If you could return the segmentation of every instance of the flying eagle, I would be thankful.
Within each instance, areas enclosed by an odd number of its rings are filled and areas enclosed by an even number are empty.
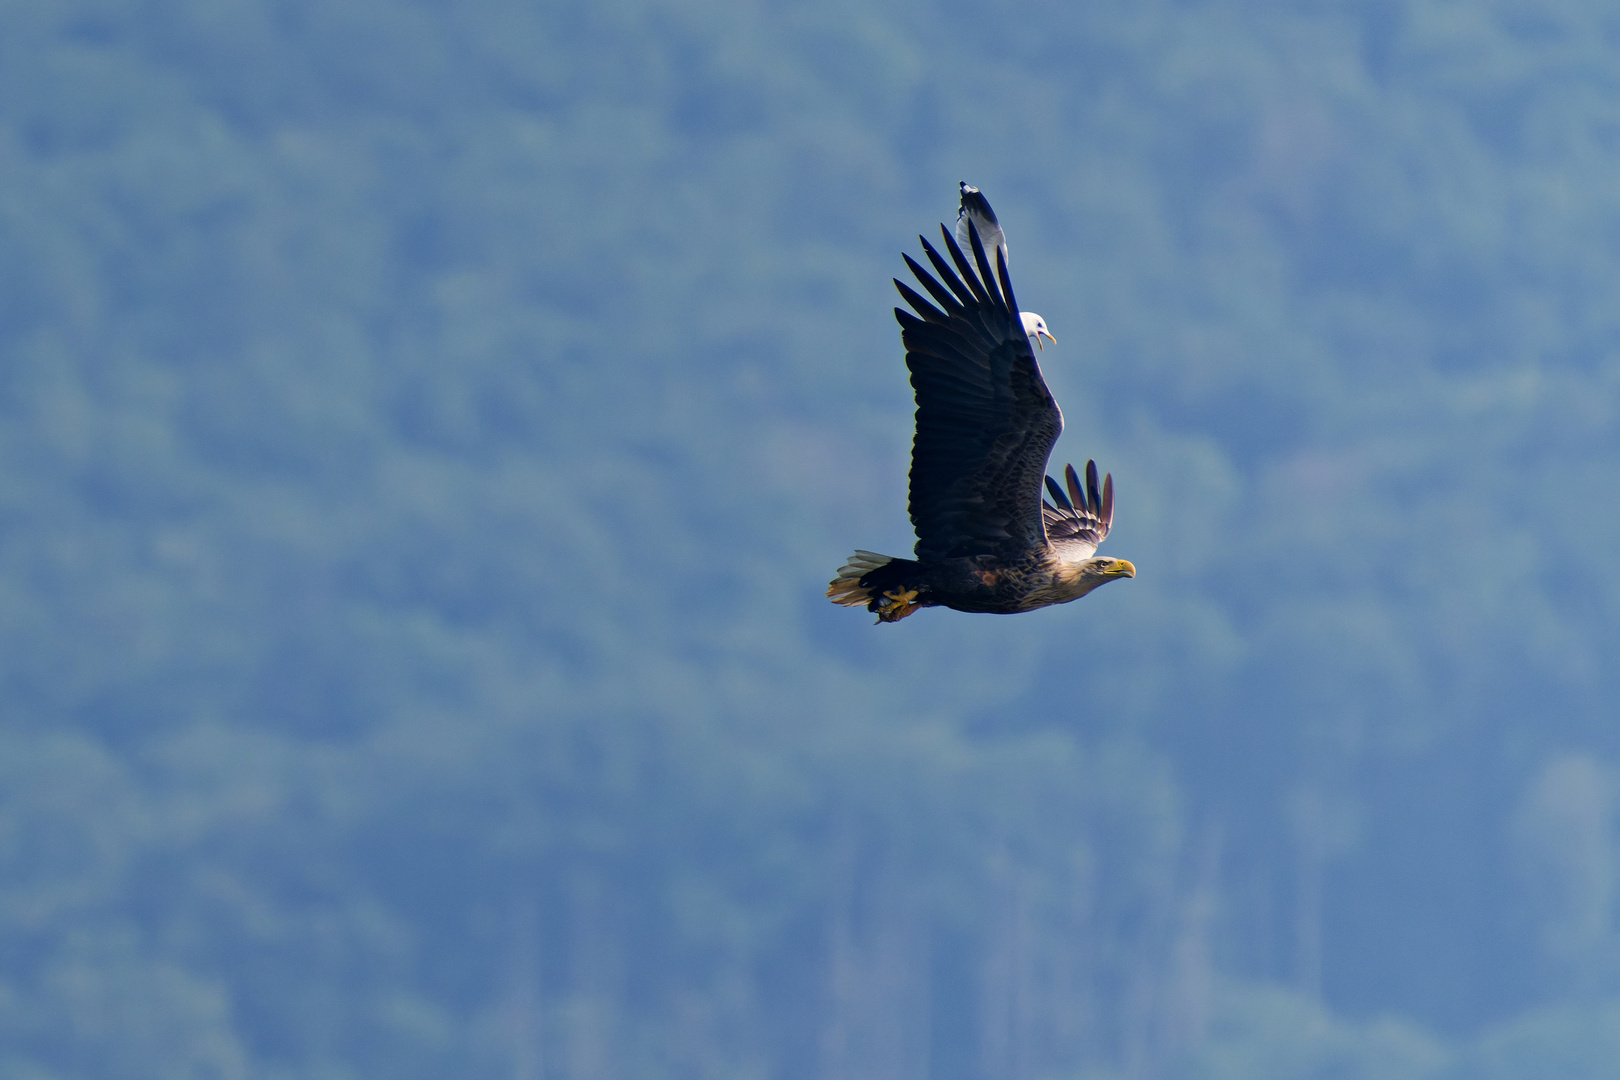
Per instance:
[[[896,622],[922,607],[943,606],[966,612],[1015,613],[1075,600],[1115,578],[1136,576],[1131,562],[1094,555],[1113,524],[1114,496],[1111,474],[1099,482],[1095,462],[1087,462],[1083,485],[1072,465],[1065,468],[1065,486],[1044,475],[1048,456],[1062,428],[1062,415],[1043,379],[1034,353],[1042,335],[1051,338],[1040,316],[1018,310],[1008,275],[1006,239],[984,195],[963,181],[956,239],[941,225],[948,261],[924,238],[918,237],[937,278],[906,254],[903,258],[934,304],[897,279],[894,284],[913,311],[895,308],[916,399],[916,425],[910,474],[909,512],[917,537],[914,559],[898,559],[858,549],[826,590],[834,604],[865,607],[883,622]],[[1042,499],[1042,479],[1052,502]]]

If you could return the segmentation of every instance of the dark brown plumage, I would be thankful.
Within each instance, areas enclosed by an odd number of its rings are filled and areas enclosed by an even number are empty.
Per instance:
[[[1077,599],[1106,581],[1135,574],[1129,561],[1092,557],[1113,522],[1112,476],[1098,485],[1095,463],[1088,463],[1084,487],[1072,467],[1066,468],[1067,493],[1045,474],[1046,461],[1062,427],[1062,415],[1042,376],[1025,328],[1039,316],[1019,313],[1008,275],[1004,244],[997,243],[993,272],[974,220],[965,216],[970,194],[995,221],[981,194],[963,184],[963,205],[972,262],[942,225],[941,232],[950,263],[924,238],[919,238],[937,278],[908,256],[904,260],[933,303],[896,278],[895,284],[911,311],[896,307],[917,407],[909,495],[910,516],[917,536],[914,559],[906,561],[858,550],[826,592],[836,604],[867,607],[884,622],[898,621],[919,607],[942,606],[973,612],[1013,613]],[[1043,479],[1054,502],[1042,501]]]

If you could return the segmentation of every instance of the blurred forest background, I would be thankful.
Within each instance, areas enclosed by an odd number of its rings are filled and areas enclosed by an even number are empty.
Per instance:
[[[955,0],[20,0],[0,10],[0,1077],[939,1080],[1562,1080],[1620,1075],[1620,806],[1620,14],[1589,0],[1120,0],[971,4]],[[1117,479],[1120,523],[1107,548],[1140,574],[1074,605],[1010,619],[931,611],[891,628],[826,603],[823,587],[852,547],[909,552],[904,496],[912,408],[891,310],[900,251],[954,212],[959,178],[984,187],[1008,228],[1018,295],[1059,337],[1042,362],[1069,421],[1056,463],[1093,457]]]

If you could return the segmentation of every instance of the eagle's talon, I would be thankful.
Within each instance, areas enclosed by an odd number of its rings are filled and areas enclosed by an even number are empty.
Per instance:
[[[919,594],[914,588],[882,593],[887,603],[880,603],[877,612],[881,621],[896,621],[908,615],[918,607],[914,602]]]

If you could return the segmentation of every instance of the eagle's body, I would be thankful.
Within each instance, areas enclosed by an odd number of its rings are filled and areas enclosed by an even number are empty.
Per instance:
[[[911,607],[942,606],[965,612],[1011,614],[1078,599],[1111,579],[1105,568],[1093,568],[1084,563],[1066,563],[1050,552],[1034,551],[1009,559],[988,555],[936,560],[895,559],[859,550],[844,569],[846,576],[834,582],[828,594],[836,603],[870,605],[875,595],[916,591]],[[1098,560],[1108,564],[1120,560]]]
[[[1007,273],[1005,240],[984,196],[963,183],[959,230],[966,236],[972,259],[942,226],[949,263],[924,239],[922,245],[938,279],[907,256],[908,266],[935,304],[896,279],[896,286],[913,311],[896,308],[917,405],[910,485],[910,515],[918,537],[914,559],[897,559],[859,550],[832,581],[827,594],[837,604],[868,607],[884,622],[898,621],[919,607],[943,606],[969,612],[1016,613],[1077,599],[1109,580],[1135,574],[1129,561],[1094,557],[1113,520],[1112,476],[1099,485],[1095,463],[1088,463],[1084,487],[1072,466],[1065,473],[1067,491],[1045,475],[1046,461],[1062,427],[1062,415],[1044,382],[1031,344],[1046,327],[1038,315],[1019,313]],[[980,228],[991,229],[992,268]],[[1054,502],[1042,501],[1042,479]]]

